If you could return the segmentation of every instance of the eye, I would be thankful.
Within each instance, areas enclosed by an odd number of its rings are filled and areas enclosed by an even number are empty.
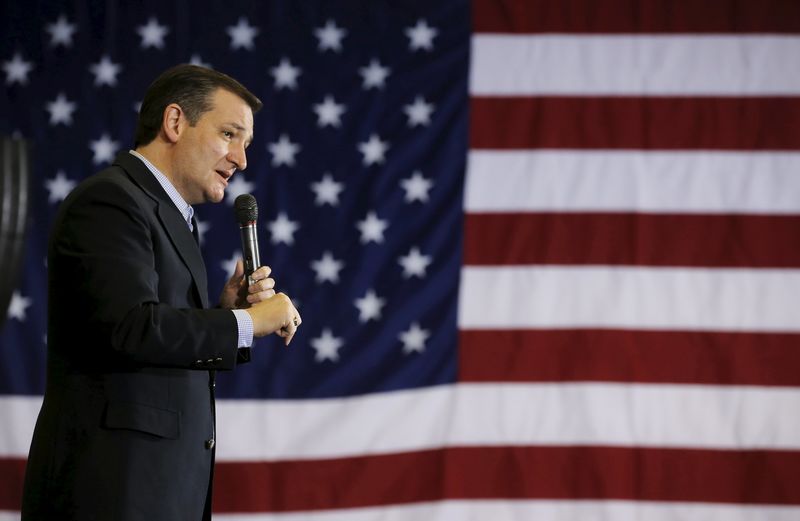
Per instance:
[[[232,139],[234,135],[234,133],[230,131],[222,131],[223,135],[228,139]]]

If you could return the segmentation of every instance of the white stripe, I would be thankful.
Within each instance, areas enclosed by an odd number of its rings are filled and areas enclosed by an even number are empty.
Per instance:
[[[462,384],[451,386],[362,397],[301,402],[224,401],[219,408],[219,458],[225,460],[275,460],[338,457],[420,450],[449,446],[585,444],[589,445],[748,448],[800,448],[800,389],[658,385],[588,384]]]
[[[612,151],[480,151],[469,152],[465,194],[465,209],[469,212],[579,211],[632,211],[686,213],[750,213],[779,214],[800,213],[800,153],[676,152]]]
[[[251,400],[218,400],[218,460],[237,461],[307,459],[393,453],[456,446],[555,445],[573,444],[615,446],[694,447],[733,449],[800,449],[800,389],[775,387],[593,383],[549,384],[461,384],[340,399],[271,401]],[[0,415],[14,420],[6,423],[12,435],[0,438],[2,454],[25,458],[29,441],[23,436],[31,430],[39,406],[35,400],[28,400],[26,410],[7,397],[0,399]]]
[[[0,457],[27,458],[35,424],[42,402],[42,396],[28,396],[0,395],[0,418],[4,418],[0,425]]]
[[[800,332],[800,270],[780,269],[735,269],[574,266],[530,266],[488,267],[468,266],[462,269],[457,322],[462,329],[578,328],[587,327],[736,331]]]
[[[456,521],[525,521],[533,519],[556,521],[674,521],[795,521],[800,518],[800,508],[766,505],[741,505],[665,502],[603,501],[498,500],[468,501],[460,500],[365,508],[282,513],[214,514],[213,521]],[[0,511],[0,521],[20,521],[20,512]]]
[[[800,90],[800,36],[686,35],[645,36],[629,35],[607,35],[595,36],[553,35],[520,36],[483,34],[473,37],[470,76],[470,94],[475,95],[777,95],[797,95]]]
[[[468,501],[460,500],[381,507],[288,513],[232,514],[214,515],[214,521],[427,521],[520,521],[536,520],[559,521],[788,521],[800,520],[800,508],[764,505],[737,505],[669,502],[602,501],[584,500],[565,501],[543,500],[496,500]]]

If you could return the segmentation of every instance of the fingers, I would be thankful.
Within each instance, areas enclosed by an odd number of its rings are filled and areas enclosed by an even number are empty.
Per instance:
[[[248,287],[248,293],[246,299],[248,303],[253,304],[272,297],[275,295],[275,281],[271,278],[265,278],[255,282]]]
[[[265,279],[269,276],[271,272],[271,268],[267,266],[261,266],[252,273],[251,278],[256,281],[260,280]]]
[[[302,322],[302,320],[299,314],[295,308],[291,306],[293,314],[293,317],[285,323],[285,325],[279,330],[276,333],[284,339],[286,347],[288,346],[299,327]]]
[[[271,272],[271,268],[267,266],[263,266],[254,271],[250,278],[254,282],[248,286],[245,299],[247,303],[252,304],[265,300],[274,296],[275,279],[269,278]]]

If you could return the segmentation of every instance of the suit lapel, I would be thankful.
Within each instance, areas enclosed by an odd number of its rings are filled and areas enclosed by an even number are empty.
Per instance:
[[[133,179],[156,203],[156,211],[158,219],[169,237],[179,255],[191,273],[197,295],[204,309],[208,307],[207,275],[199,245],[180,212],[153,175],[139,159],[127,152],[117,155],[115,163],[126,171]]]
[[[169,201],[171,207],[163,203],[158,205],[158,217],[171,239],[179,254],[191,272],[194,281],[204,308],[208,308],[207,285],[207,276],[199,246],[195,240],[186,222],[175,206]]]

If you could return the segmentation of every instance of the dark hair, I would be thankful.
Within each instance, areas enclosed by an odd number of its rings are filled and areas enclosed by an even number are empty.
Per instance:
[[[222,73],[209,68],[186,64],[181,64],[166,70],[148,87],[140,109],[134,144],[134,148],[148,144],[154,140],[158,133],[162,123],[165,108],[172,103],[178,104],[186,115],[190,125],[194,126],[199,120],[202,114],[212,109],[212,96],[217,89],[222,88],[238,96],[249,105],[254,114],[264,105],[259,99],[236,80]]]

